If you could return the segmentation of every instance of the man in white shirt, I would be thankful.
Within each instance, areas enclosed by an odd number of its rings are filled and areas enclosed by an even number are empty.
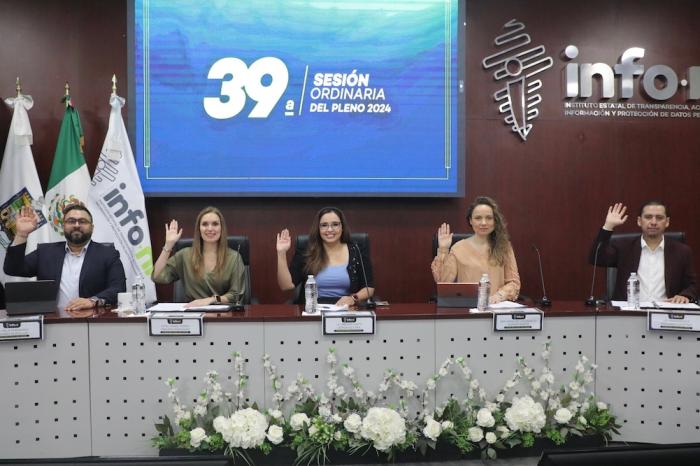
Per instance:
[[[597,262],[598,266],[617,267],[617,279],[613,299],[624,300],[626,293],[626,282],[631,272],[636,272],[640,280],[640,296],[642,301],[669,301],[675,303],[686,303],[697,298],[697,280],[693,265],[692,252],[688,246],[663,236],[670,223],[670,214],[668,206],[660,201],[652,200],[642,205],[637,223],[643,234],[612,243],[609,241],[615,228],[625,223],[628,217],[626,213],[627,208],[621,202],[609,207],[605,221],[593,245],[589,259],[591,263]]]

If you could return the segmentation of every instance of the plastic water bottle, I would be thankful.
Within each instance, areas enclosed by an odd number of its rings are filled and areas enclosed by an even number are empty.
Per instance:
[[[479,282],[478,293],[477,310],[482,312],[487,310],[489,302],[490,292],[490,282],[488,274],[484,273],[481,278]]]
[[[318,298],[317,284],[313,275],[308,275],[307,280],[305,286],[305,313],[316,313],[317,309],[317,296]]]
[[[137,275],[137,276],[132,286],[132,305],[134,309],[135,314],[140,315],[145,314],[145,286],[142,275]]]
[[[640,282],[638,277],[636,273],[632,272],[627,282],[627,302],[628,306],[634,309],[640,309]]]

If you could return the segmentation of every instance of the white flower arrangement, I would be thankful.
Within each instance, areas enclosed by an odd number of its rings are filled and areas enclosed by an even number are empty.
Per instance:
[[[372,450],[392,461],[400,452],[415,451],[425,454],[445,443],[455,446],[461,453],[480,452],[483,458],[497,458],[496,450],[518,446],[531,447],[536,438],[545,438],[562,445],[572,435],[597,434],[608,440],[619,428],[607,404],[597,400],[589,393],[595,368],[584,355],[577,361],[571,380],[555,389],[555,377],[549,367],[550,347],[546,344],[541,355],[544,365],[539,374],[521,358],[517,358],[518,368],[491,399],[462,357],[446,359],[434,374],[427,378],[422,389],[414,382],[403,378],[396,371],[387,370],[375,391],[366,390],[360,383],[354,369],[347,364],[339,364],[335,349],[330,349],[326,358],[329,369],[324,392],[318,393],[306,378],[299,374],[286,388],[268,354],[263,357],[263,365],[273,391],[271,407],[263,413],[254,405],[246,405],[245,390],[248,378],[244,371],[244,357],[234,352],[234,393],[224,393],[215,371],[206,372],[205,386],[190,408],[180,402],[174,378],[167,381],[178,433],[165,415],[163,423],[155,425],[159,433],[152,442],[160,448],[184,447],[192,451],[225,451],[252,464],[251,452],[270,453],[273,449],[286,448],[296,452],[296,464],[326,464],[331,453],[364,454]],[[439,403],[435,398],[440,380],[455,375],[461,378],[468,394],[462,402],[452,397]],[[530,393],[511,397],[510,392],[522,383]],[[407,403],[417,395],[420,400],[420,412],[412,411]]]

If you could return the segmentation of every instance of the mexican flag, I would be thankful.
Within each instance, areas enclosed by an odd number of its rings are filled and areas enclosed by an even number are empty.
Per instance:
[[[84,140],[78,112],[73,106],[69,96],[66,96],[66,108],[60,130],[47,189],[46,198],[48,209],[48,218],[50,226],[52,242],[64,240],[63,229],[63,209],[68,205],[78,203],[87,205],[88,194],[90,179],[83,153]]]
[[[146,213],[144,196],[129,139],[121,112],[126,100],[122,97],[112,94],[109,102],[111,108],[107,133],[97,164],[89,192],[88,206],[94,217],[94,225],[93,239],[99,242],[111,242],[119,252],[126,274],[128,291],[139,275],[143,277],[146,294],[146,302],[150,303],[156,300],[155,286],[150,278],[153,268],[150,234]]]
[[[30,206],[34,208],[39,219],[37,228],[27,239],[26,253],[34,251],[38,243],[49,241],[49,229],[44,201],[44,195],[37,172],[31,148],[33,141],[33,135],[27,111],[33,107],[33,100],[31,96],[19,94],[16,98],[5,99],[5,103],[13,109],[13,114],[0,170],[0,264],[4,263],[6,248],[12,243],[15,233],[15,218],[22,206]],[[6,276],[0,266],[0,282],[13,281],[26,281],[28,278]]]

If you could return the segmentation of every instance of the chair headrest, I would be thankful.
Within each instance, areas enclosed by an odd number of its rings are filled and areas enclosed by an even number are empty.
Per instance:
[[[369,238],[368,233],[361,232],[359,233],[351,233],[351,241],[358,244],[361,248],[369,253]],[[306,250],[308,246],[308,235],[297,235],[295,246],[296,250],[301,251]]]
[[[239,252],[246,266],[250,264],[250,246],[248,237],[244,235],[230,235],[227,237],[228,247]],[[175,245],[173,249],[176,251],[187,247],[191,247],[193,243],[193,238],[181,238]],[[238,249],[240,244],[240,250]]]
[[[611,236],[610,241],[612,242],[629,240],[631,238],[635,238],[640,236],[639,231],[634,233],[616,233]],[[685,232],[671,232],[669,231],[664,233],[664,238],[673,240],[685,243]]]

